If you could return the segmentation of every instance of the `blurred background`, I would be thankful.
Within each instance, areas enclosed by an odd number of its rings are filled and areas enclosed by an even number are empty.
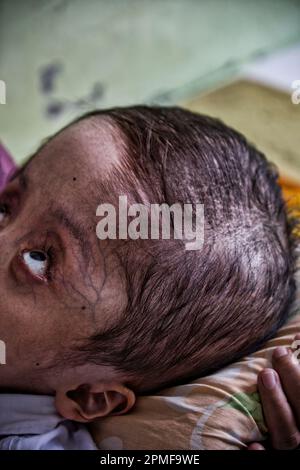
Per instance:
[[[225,122],[239,129],[277,164],[288,188],[300,183],[300,104],[292,103],[293,83],[300,80],[300,0],[84,0],[0,0],[0,79],[6,82],[6,104],[0,104],[0,138],[19,163],[33,152],[43,139],[77,116],[91,109],[140,103],[172,105],[177,104],[222,118]],[[300,102],[300,83],[298,97]]]

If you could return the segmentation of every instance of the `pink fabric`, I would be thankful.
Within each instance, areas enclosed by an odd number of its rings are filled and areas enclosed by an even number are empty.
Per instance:
[[[16,166],[12,158],[0,142],[0,191],[3,189],[7,181],[13,172],[16,168]]]

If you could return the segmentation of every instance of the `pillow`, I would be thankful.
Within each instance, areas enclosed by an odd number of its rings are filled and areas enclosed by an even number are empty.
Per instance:
[[[169,388],[155,394],[138,398],[136,406],[128,415],[108,417],[92,424],[90,428],[94,439],[99,449],[106,450],[164,450],[230,450],[246,448],[248,444],[254,441],[264,441],[267,436],[267,429],[264,420],[256,384],[258,372],[263,368],[271,365],[271,359],[274,348],[278,346],[292,346],[295,334],[300,333],[300,310],[278,332],[277,336],[268,342],[263,348],[249,356],[211,375],[186,384]]]

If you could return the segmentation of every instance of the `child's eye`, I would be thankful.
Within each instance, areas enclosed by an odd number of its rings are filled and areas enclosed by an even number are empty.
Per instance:
[[[50,257],[48,253],[40,250],[32,250],[28,251],[24,251],[22,255],[24,262],[33,275],[42,278],[46,276],[48,272],[50,263]]]
[[[0,204],[0,224],[2,224],[6,220],[9,215],[9,210],[7,205],[5,204]]]

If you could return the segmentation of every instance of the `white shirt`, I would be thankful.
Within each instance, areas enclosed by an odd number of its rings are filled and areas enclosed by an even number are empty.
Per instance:
[[[89,432],[84,424],[79,423],[67,420],[58,414],[55,408],[54,397],[38,395],[12,394],[0,394],[0,450],[97,450],[96,446]]]

